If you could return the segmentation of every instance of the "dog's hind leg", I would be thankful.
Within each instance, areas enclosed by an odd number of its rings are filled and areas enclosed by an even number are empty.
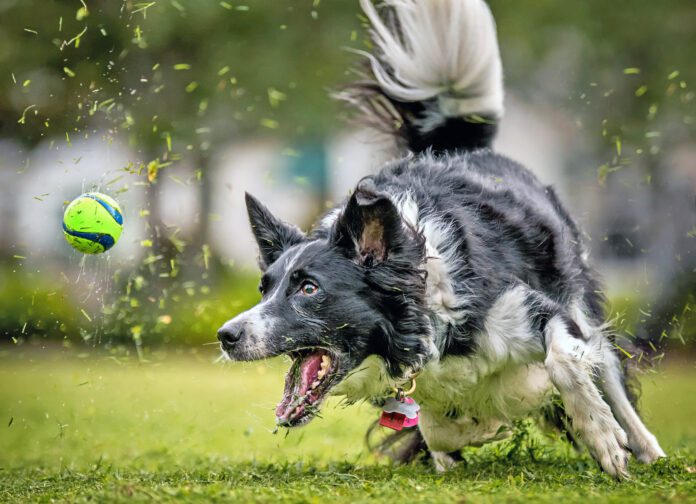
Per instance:
[[[628,398],[624,385],[624,380],[621,368],[621,364],[613,348],[607,348],[602,352],[603,360],[600,366],[600,387],[616,418],[628,435],[628,446],[637,460],[643,463],[651,463],[662,457],[666,456],[655,437],[647,428],[642,421]],[[610,344],[605,338],[603,344]]]
[[[578,331],[569,331],[569,320],[557,314],[549,320],[544,332],[546,348],[545,366],[553,383],[559,392],[566,412],[571,419],[573,426],[590,452],[608,474],[618,478],[627,477],[627,436],[614,417],[609,406],[604,400],[593,380],[595,371],[602,363],[601,349],[596,339],[586,340]]]

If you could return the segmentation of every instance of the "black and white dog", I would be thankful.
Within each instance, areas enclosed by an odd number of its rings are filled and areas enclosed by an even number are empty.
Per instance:
[[[439,468],[451,465],[450,452],[504,437],[511,422],[537,413],[555,403],[557,416],[566,420],[604,470],[615,477],[626,476],[629,450],[640,462],[650,463],[665,455],[657,441],[641,421],[626,391],[624,374],[603,310],[604,299],[588,262],[580,231],[554,192],[518,163],[489,150],[504,108],[502,70],[493,16],[483,0],[386,0],[379,12],[369,0],[360,0],[371,26],[374,52],[367,55],[375,79],[354,84],[342,93],[372,124],[392,131],[408,155],[387,164],[375,175],[362,179],[346,202],[324,216],[309,234],[279,220],[255,199],[247,194],[248,214],[260,252],[262,302],[224,324],[218,333],[224,355],[240,362],[284,354],[294,359],[276,412],[278,425],[290,427],[310,422],[327,394],[339,394],[351,401],[369,399],[378,402],[418,372],[418,387],[413,397],[421,404],[420,432]]]

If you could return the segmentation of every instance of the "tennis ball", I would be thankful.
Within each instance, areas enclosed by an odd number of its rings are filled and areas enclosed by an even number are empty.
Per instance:
[[[66,208],[63,219],[63,228],[65,238],[70,245],[80,252],[88,254],[98,254],[106,251],[113,247],[120,237],[123,227],[123,219],[122,212],[117,202],[104,194],[94,192],[83,194],[73,200]]]

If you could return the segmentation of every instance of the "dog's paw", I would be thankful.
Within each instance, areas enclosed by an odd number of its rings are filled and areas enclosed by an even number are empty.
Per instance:
[[[456,461],[448,453],[439,451],[431,451],[431,455],[433,460],[436,472],[440,473],[444,473],[453,468],[456,464]]]
[[[596,429],[592,429],[584,439],[591,453],[606,473],[617,479],[624,479],[628,478],[628,464],[629,452],[627,448],[628,443],[626,434],[616,422],[600,422]]]
[[[657,440],[654,435],[647,433],[640,440],[630,439],[629,445],[632,453],[639,462],[645,464],[652,464],[660,458],[666,457],[665,453],[661,448]]]

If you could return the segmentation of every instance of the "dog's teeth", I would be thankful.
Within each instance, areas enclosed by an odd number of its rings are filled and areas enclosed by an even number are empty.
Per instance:
[[[316,380],[311,384],[311,388],[313,389],[319,385],[321,383],[320,380]]]
[[[320,369],[317,374],[317,379],[322,379],[326,374],[327,373],[331,363],[331,359],[328,355],[324,354],[323,356],[322,354],[322,359]]]

